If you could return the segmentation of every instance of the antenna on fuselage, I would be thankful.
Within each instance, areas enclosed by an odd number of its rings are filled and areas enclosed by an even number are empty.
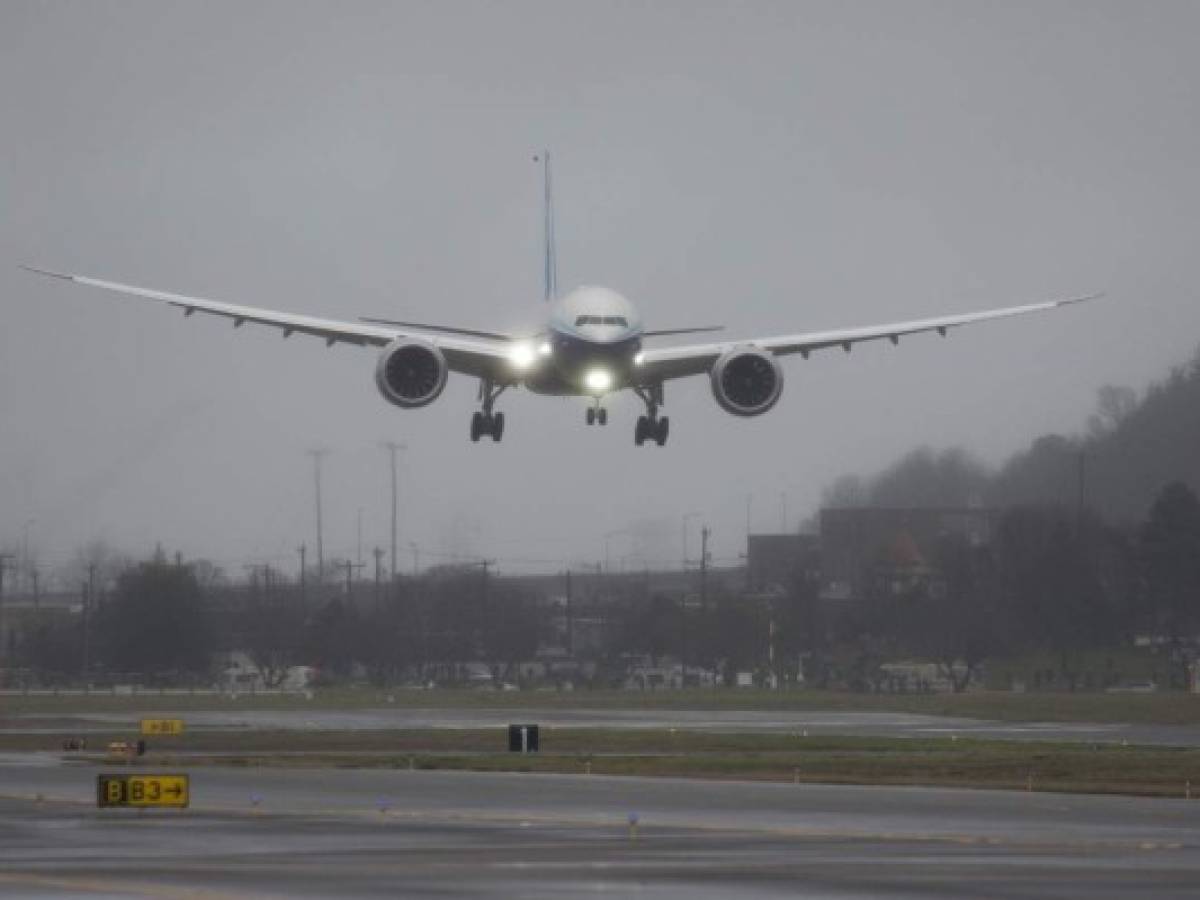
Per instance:
[[[556,246],[555,242],[551,163],[549,150],[544,150],[539,158],[536,154],[533,158],[535,162],[542,161],[544,168],[544,271],[545,301],[549,302],[557,298]]]

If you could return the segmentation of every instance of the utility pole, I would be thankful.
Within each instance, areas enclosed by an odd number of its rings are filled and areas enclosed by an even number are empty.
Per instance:
[[[489,630],[489,568],[495,564],[496,560],[482,559],[476,564],[480,566],[482,574],[481,591],[481,636],[486,636]]]
[[[323,449],[312,449],[307,452],[312,457],[314,464],[315,500],[317,550],[318,581],[323,582],[324,568],[322,518],[322,496],[321,487],[322,461],[327,452]]]
[[[383,442],[382,446],[389,451],[391,482],[391,548],[390,565],[391,577],[395,578],[398,573],[397,566],[397,537],[398,501],[397,451],[404,451],[408,447],[404,444],[393,441]]]
[[[24,524],[22,530],[22,542],[20,568],[19,573],[24,572],[23,584],[28,590],[29,582],[29,572],[31,568],[31,562],[29,548],[29,532],[32,526],[36,524],[36,520],[32,518],[28,518]]]
[[[30,576],[32,583],[34,610],[38,609],[40,596],[39,593],[39,579],[40,573],[36,566],[30,568]]]
[[[358,507],[356,519],[356,562],[361,566],[363,562],[362,555],[362,507]]]
[[[95,586],[96,564],[91,562],[88,566],[88,578],[83,613],[83,636],[82,673],[85,685],[88,684],[88,677],[90,666],[90,623],[95,593]]]
[[[700,608],[702,613],[707,610],[707,565],[708,557],[707,544],[711,531],[708,526],[704,525],[701,530],[702,547],[699,562],[700,588]],[[683,592],[682,611],[681,642],[683,646],[681,654],[681,687],[686,687],[687,666],[686,662],[687,646],[687,593],[686,585]]]
[[[572,577],[570,569],[567,569],[565,576],[565,602],[566,624],[566,647],[568,656],[573,657],[573,640]]]
[[[627,529],[617,529],[605,533],[604,537],[605,547],[605,562],[604,564],[606,572],[611,576],[611,563],[610,540],[614,537],[629,533]]]
[[[307,598],[306,595],[306,545],[302,543],[297,549],[300,557],[300,569],[299,578],[301,601],[301,605],[306,605]]]
[[[250,571],[251,584],[254,598],[257,602],[259,598],[260,576],[261,576],[264,594],[269,594],[271,584],[270,583],[271,569],[269,564],[249,564],[243,567]]]
[[[4,578],[6,570],[6,563],[15,559],[11,554],[0,553],[0,658],[5,657],[6,635],[4,629],[3,603],[4,589]]]
[[[353,563],[348,560],[344,563],[346,574],[346,594],[348,599],[352,598],[353,570],[362,568],[365,565],[361,563]]]
[[[1082,535],[1084,509],[1085,487],[1086,453],[1081,450],[1078,454],[1077,489],[1076,518],[1076,534],[1078,538]]]
[[[684,514],[681,518],[681,571],[686,571],[688,562],[687,549],[688,524],[690,520],[701,516],[700,512],[692,512]]]
[[[374,588],[375,596],[375,608],[377,614],[381,605],[381,599],[382,559],[384,551],[377,546],[373,551],[375,563]]]

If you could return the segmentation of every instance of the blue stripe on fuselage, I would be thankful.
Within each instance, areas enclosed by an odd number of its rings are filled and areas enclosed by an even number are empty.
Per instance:
[[[574,395],[590,393],[584,389],[583,382],[586,373],[595,369],[604,369],[613,376],[613,390],[618,390],[628,385],[634,357],[641,349],[641,335],[624,329],[626,336],[614,340],[599,341],[574,333],[568,333],[552,327],[547,335],[552,349],[551,364],[541,372],[526,379],[525,385],[531,390],[538,393]],[[611,328],[615,331],[622,330],[611,326],[587,326],[593,328]]]

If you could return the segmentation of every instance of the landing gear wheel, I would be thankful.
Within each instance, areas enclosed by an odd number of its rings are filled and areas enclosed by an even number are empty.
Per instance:
[[[483,378],[480,383],[479,392],[479,399],[483,409],[474,413],[471,420],[470,437],[473,442],[478,442],[482,436],[490,436],[494,442],[498,442],[502,439],[505,421],[503,413],[492,413],[495,401],[510,385],[502,384],[498,387],[488,378]]]
[[[607,409],[602,407],[597,411],[596,416],[599,425],[604,426],[607,424]]]
[[[588,407],[586,411],[586,423],[590,426],[596,423],[596,409],[593,407]]]
[[[654,430],[655,432],[654,437],[658,446],[663,446],[667,441],[669,434],[669,417],[664,417],[659,419]]]
[[[669,418],[657,415],[663,403],[662,383],[648,385],[634,385],[633,390],[645,404],[646,414],[638,418],[635,430],[635,444],[641,446],[648,440],[652,440],[660,446],[665,445],[669,434]]]

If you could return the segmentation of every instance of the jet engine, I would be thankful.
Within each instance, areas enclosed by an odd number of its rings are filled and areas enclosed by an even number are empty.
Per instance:
[[[718,404],[729,413],[740,416],[755,416],[766,412],[774,406],[781,394],[783,383],[782,369],[773,355],[753,347],[743,347],[729,350],[716,361],[711,370],[712,390]]]
[[[378,360],[375,376],[378,389],[389,402],[403,408],[415,408],[427,405],[435,400],[441,393],[447,381],[448,367],[445,357],[439,348],[424,340],[402,337],[394,340],[383,349]]]

